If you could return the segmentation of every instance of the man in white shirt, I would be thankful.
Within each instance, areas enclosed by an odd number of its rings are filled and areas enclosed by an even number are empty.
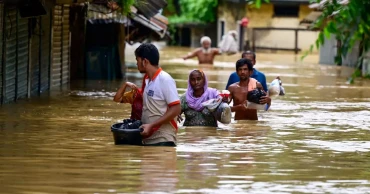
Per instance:
[[[181,110],[179,97],[174,79],[166,72],[159,67],[159,53],[157,48],[152,44],[148,43],[144,43],[135,50],[135,55],[136,57],[138,70],[142,73],[146,73],[145,78],[145,87],[143,93],[143,107],[142,118],[141,120],[143,124],[141,127],[144,131],[142,133],[144,145],[163,146],[176,146],[177,138],[176,140],[177,128],[176,117],[180,114]]]

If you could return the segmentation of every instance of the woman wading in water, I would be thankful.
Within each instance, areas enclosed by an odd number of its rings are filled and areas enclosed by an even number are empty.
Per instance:
[[[208,87],[208,81],[203,71],[199,70],[194,70],[190,72],[188,83],[188,87],[186,93],[180,97],[181,107],[181,113],[179,116],[179,121],[182,121],[181,114],[184,113],[185,119],[184,126],[206,126],[217,127],[217,121],[213,114],[206,108],[203,107],[202,104],[204,102],[211,99],[216,99],[220,97],[218,90]]]

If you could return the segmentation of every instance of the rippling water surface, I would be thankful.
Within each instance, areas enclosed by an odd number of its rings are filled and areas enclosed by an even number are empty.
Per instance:
[[[370,187],[370,86],[370,82],[365,80],[356,80],[355,85],[346,85],[346,77],[352,72],[344,68],[316,65],[317,57],[313,56],[302,63],[297,56],[286,54],[258,54],[256,68],[265,73],[269,82],[279,74],[287,92],[286,96],[274,99],[270,112],[259,112],[260,121],[234,121],[229,125],[222,125],[218,128],[182,127],[178,134],[178,148],[123,146],[114,146],[110,125],[129,116],[130,106],[112,102],[112,97],[122,81],[103,81],[73,82],[68,90],[54,91],[49,95],[0,107],[0,193],[174,193],[347,193],[370,193]],[[161,51],[163,69],[170,73],[176,81],[180,94],[184,93],[187,83],[188,72],[194,68],[199,68],[195,60],[182,61],[180,57],[190,50],[178,48],[165,48]],[[220,89],[224,89],[229,74],[234,71],[234,62],[240,56],[220,56],[213,67],[202,66],[210,80],[210,86]],[[142,76],[129,66],[127,79],[140,85]]]

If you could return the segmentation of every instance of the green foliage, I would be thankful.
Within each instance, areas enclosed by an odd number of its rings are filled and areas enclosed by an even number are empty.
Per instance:
[[[116,3],[121,7],[121,14],[126,15],[128,15],[130,13],[131,9],[130,7],[134,5],[142,5],[140,6],[146,5],[148,4],[146,0],[120,0]]]
[[[169,16],[169,21],[171,24],[186,23],[190,22],[191,23],[204,23],[213,22],[216,20],[217,14],[217,10],[218,0],[179,0],[180,1],[179,3],[181,7],[181,15],[177,15]],[[172,1],[169,1],[168,11],[174,13],[175,11]],[[172,3],[171,5],[169,4]]]
[[[316,47],[317,49],[324,44],[324,39],[325,35],[328,39],[333,34],[341,43],[341,44],[337,51],[337,56],[334,58],[337,64],[342,64],[342,57],[345,57],[353,48],[356,42],[361,42],[362,48],[359,48],[363,51],[362,54],[363,56],[369,50],[370,46],[370,0],[349,0],[347,5],[342,4],[337,0],[333,0],[325,2],[323,9],[323,14],[314,22],[314,27],[323,29],[320,33],[316,42]],[[308,54],[312,52],[312,48],[307,52],[302,56],[302,60]],[[353,78],[361,75],[355,72]],[[316,0],[316,2],[320,3],[320,0]],[[362,56],[358,57],[362,60]]]
[[[245,0],[253,7],[259,9],[261,6],[263,2],[268,3],[271,1],[267,0]]]

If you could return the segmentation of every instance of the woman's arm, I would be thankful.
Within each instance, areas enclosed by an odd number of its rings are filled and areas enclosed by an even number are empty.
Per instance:
[[[122,102],[122,98],[126,90],[127,86],[133,89],[137,89],[136,90],[138,89],[136,85],[130,82],[127,82],[123,84],[120,89],[119,89],[114,97],[113,101],[118,102],[118,103]]]

